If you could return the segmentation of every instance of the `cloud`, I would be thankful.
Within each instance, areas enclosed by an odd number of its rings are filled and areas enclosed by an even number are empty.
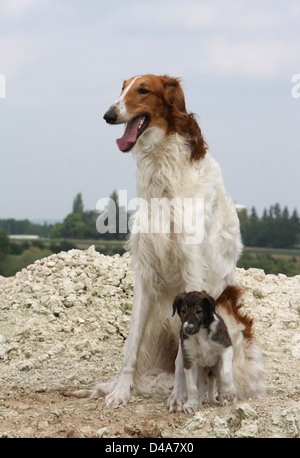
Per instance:
[[[186,2],[166,1],[160,0],[159,4],[154,0],[149,3],[142,3],[120,6],[122,13],[120,16],[122,24],[140,30],[156,29],[165,30],[175,29],[179,32],[190,32],[205,31],[216,32],[221,29],[228,28],[232,30],[245,31],[250,30],[253,32],[257,30],[270,28],[278,26],[282,22],[285,12],[274,8],[270,8],[263,9],[260,3],[256,5],[255,1],[248,3],[232,1],[228,0],[225,2],[218,0],[214,2],[195,2],[190,0]],[[294,7],[292,12],[296,12],[296,7]]]
[[[28,64],[30,64],[36,55],[36,47],[35,43],[33,39],[27,36],[14,34],[6,34],[1,36],[0,37],[1,61],[0,68],[0,72],[7,77],[13,77],[17,76],[22,73]]]
[[[202,70],[228,76],[275,79],[284,76],[294,66],[295,58],[299,51],[299,46],[295,43],[287,41],[276,40],[260,39],[233,41],[228,39],[223,36],[218,36],[211,39],[206,45],[206,60],[205,65]]]
[[[39,0],[2,0],[1,4],[0,5],[0,11],[2,15],[6,13],[7,14],[9,18],[17,18],[21,17],[24,13],[41,3],[41,1]]]
[[[194,30],[200,27],[208,28],[214,24],[216,11],[211,5],[207,4],[183,3],[170,2],[161,2],[155,8],[153,2],[146,4],[137,4],[128,12],[127,8],[124,8],[124,13],[128,18],[129,23],[135,28],[145,30],[154,28],[167,29],[175,29],[180,31],[185,30]]]
[[[202,74],[217,74],[233,77],[272,79],[279,79],[296,72],[295,63],[295,56],[299,55],[300,43],[298,31],[298,4],[290,0],[282,5],[269,0],[248,2],[231,0],[208,2],[180,1],[154,0],[149,4],[142,2],[119,5],[117,15],[108,14],[107,20],[112,26],[113,22],[117,41],[121,35],[124,42],[131,43],[135,40],[134,47],[130,43],[127,47],[135,51],[139,49],[154,63],[164,59],[170,67],[180,60],[185,62],[185,69],[193,68]],[[163,59],[159,57],[166,51]],[[160,48],[160,55],[156,52]]]

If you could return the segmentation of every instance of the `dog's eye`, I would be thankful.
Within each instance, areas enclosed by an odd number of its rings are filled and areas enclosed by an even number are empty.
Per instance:
[[[151,92],[145,88],[139,88],[138,91],[139,94],[147,94]]]
[[[202,314],[202,309],[201,308],[197,308],[196,310],[196,314],[198,315]]]
[[[181,308],[181,313],[184,315],[186,312],[186,308],[184,307]]]

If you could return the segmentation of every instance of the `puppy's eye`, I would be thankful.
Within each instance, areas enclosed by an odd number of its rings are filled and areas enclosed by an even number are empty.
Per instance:
[[[202,313],[202,309],[201,308],[197,308],[196,310],[196,314],[199,315],[203,314]]]
[[[139,88],[137,92],[140,94],[147,94],[151,92],[145,88]]]
[[[183,316],[186,312],[187,311],[185,307],[182,307],[181,310],[181,314],[183,314]]]

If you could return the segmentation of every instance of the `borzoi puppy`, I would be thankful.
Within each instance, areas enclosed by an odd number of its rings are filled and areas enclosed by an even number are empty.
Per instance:
[[[201,405],[205,399],[207,388],[209,401],[214,404],[224,405],[226,401],[230,401],[234,398],[236,394],[233,382],[233,350],[232,343],[225,322],[215,311],[215,300],[204,291],[201,292],[196,291],[177,295],[173,304],[173,315],[177,312],[181,320],[182,325],[180,331],[181,347],[184,365],[184,371],[186,379],[187,391],[187,400],[183,406],[184,413],[192,413],[197,410],[199,404]],[[218,386],[218,394],[219,400],[217,401],[215,397],[216,389],[216,381]]]

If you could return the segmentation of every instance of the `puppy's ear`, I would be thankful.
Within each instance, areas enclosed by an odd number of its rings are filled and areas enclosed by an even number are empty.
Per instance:
[[[176,312],[176,310],[179,315],[180,313],[181,306],[184,298],[185,293],[183,293],[181,294],[176,296],[173,303],[173,312],[172,316],[174,316]]]
[[[205,299],[210,305],[214,313],[215,311],[215,301],[213,297],[207,294],[207,297],[206,295]]]

